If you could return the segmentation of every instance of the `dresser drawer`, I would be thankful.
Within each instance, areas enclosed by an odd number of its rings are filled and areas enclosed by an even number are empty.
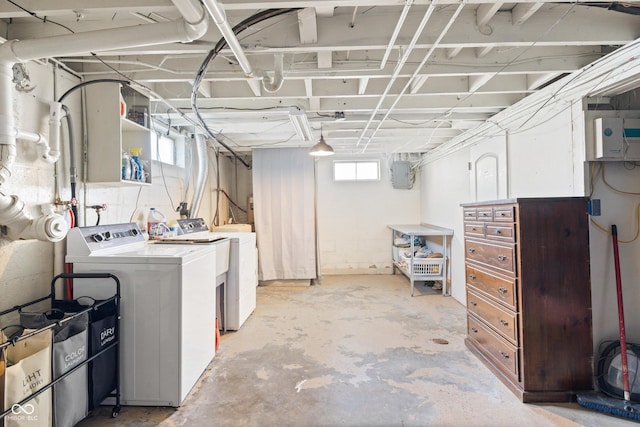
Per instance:
[[[517,345],[517,313],[501,308],[485,299],[481,296],[467,289],[467,309],[490,326],[501,335],[515,345]]]
[[[516,382],[519,382],[519,372],[518,349],[491,331],[471,314],[468,314],[468,337],[475,342],[477,348],[495,362],[495,366]]]
[[[477,220],[477,209],[475,208],[464,208],[463,211],[463,216],[465,221],[470,220]]]
[[[513,224],[497,223],[487,223],[485,229],[485,237],[488,239],[504,241],[511,242],[515,242],[515,233]]]
[[[471,261],[480,263],[500,269],[501,271],[510,275],[515,275],[515,245],[506,243],[502,244],[497,244],[468,239],[465,242],[466,259]]]
[[[515,278],[506,279],[493,275],[468,265],[466,267],[466,279],[467,285],[471,286],[479,290],[484,292],[499,302],[503,303],[511,309],[516,311],[516,295]]]
[[[493,220],[495,221],[502,222],[506,221],[507,222],[514,222],[514,216],[515,206],[511,205],[507,206],[493,207]]]
[[[484,237],[485,224],[484,223],[474,222],[465,222],[464,226],[465,228],[465,235],[471,237],[480,237],[480,238]]]
[[[479,207],[481,208],[477,208],[477,219],[480,221],[492,221],[493,219],[493,209],[491,208]]]

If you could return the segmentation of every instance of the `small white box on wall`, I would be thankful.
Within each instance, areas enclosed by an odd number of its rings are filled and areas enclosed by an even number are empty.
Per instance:
[[[635,161],[640,160],[640,119],[632,118],[612,117],[594,118],[595,159],[595,160],[614,161]]]
[[[596,159],[601,160],[618,160],[622,159],[624,154],[623,135],[623,118],[595,118],[594,124]]]

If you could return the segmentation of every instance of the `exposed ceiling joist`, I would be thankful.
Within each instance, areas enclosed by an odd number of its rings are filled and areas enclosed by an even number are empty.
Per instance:
[[[339,152],[354,153],[361,134],[370,139],[367,152],[426,152],[458,137],[566,74],[579,70],[611,51],[640,37],[639,16],[606,9],[606,3],[586,3],[573,0],[497,2],[482,0],[439,0],[429,21],[407,57],[403,56],[432,0],[216,0],[222,4],[232,26],[261,11],[274,8],[296,8],[300,10],[252,25],[238,35],[241,47],[256,72],[254,79],[245,76],[232,52],[224,48],[209,65],[199,89],[198,108],[209,126],[232,140],[239,151],[259,146],[300,146],[289,125],[287,110],[293,105],[305,110],[314,133],[323,127],[327,141]],[[189,124],[180,115],[168,113],[165,101],[191,116],[190,88],[203,59],[222,36],[213,24],[199,41],[97,52],[100,60],[89,55],[57,59],[86,79],[126,76],[150,87],[164,100],[152,99],[151,114],[168,120],[174,125]],[[171,0],[156,0],[87,2],[83,0],[20,1],[30,14],[7,2],[0,3],[0,29],[10,39],[40,38],[69,33],[60,23],[75,33],[130,26],[150,25],[180,17]],[[275,93],[264,90],[260,78],[274,75],[274,56],[283,54],[283,84]],[[637,83],[631,74],[614,88],[630,88]],[[335,112],[345,113],[342,122],[335,121]],[[30,13],[47,18],[46,25]]]

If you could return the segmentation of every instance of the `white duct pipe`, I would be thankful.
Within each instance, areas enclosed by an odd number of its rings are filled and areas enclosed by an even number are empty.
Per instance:
[[[276,53],[274,61],[274,77],[269,80],[263,79],[263,88],[268,92],[273,93],[278,91],[282,86],[284,81],[283,72],[283,53]]]
[[[194,146],[193,151],[195,155],[195,181],[194,192],[189,213],[189,218],[196,218],[199,210],[201,201],[204,193],[205,185],[208,175],[208,167],[206,143],[204,136],[200,134],[196,134],[193,140]]]
[[[254,71],[235,34],[231,26],[227,20],[226,14],[223,7],[215,0],[203,0],[203,4],[225,39],[229,47],[238,61],[240,66],[247,77],[254,77]]]
[[[12,80],[13,78],[12,63],[5,61],[0,61],[0,154],[0,185],[11,176],[12,167],[16,157],[16,144],[15,119],[13,105],[13,87]]]
[[[271,79],[261,71],[254,70],[227,19],[225,11],[222,5],[216,0],[203,0],[203,4],[225,39],[230,49],[233,53],[247,78],[257,78],[261,79],[263,88],[268,92],[275,92],[281,88],[283,82],[282,61],[276,54],[276,68],[274,77]]]
[[[57,56],[85,54],[92,52],[132,47],[140,47],[175,42],[190,42],[202,36],[206,30],[206,24],[202,26],[204,31],[188,24],[182,19],[170,22],[92,31],[81,33],[26,40],[11,40],[0,46],[0,58],[12,63]]]

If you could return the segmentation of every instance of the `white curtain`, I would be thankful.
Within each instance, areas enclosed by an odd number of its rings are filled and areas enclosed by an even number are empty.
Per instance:
[[[315,178],[313,157],[308,154],[309,148],[270,148],[268,149],[253,149],[252,154],[254,218],[259,254],[259,280],[316,279],[315,204]]]

